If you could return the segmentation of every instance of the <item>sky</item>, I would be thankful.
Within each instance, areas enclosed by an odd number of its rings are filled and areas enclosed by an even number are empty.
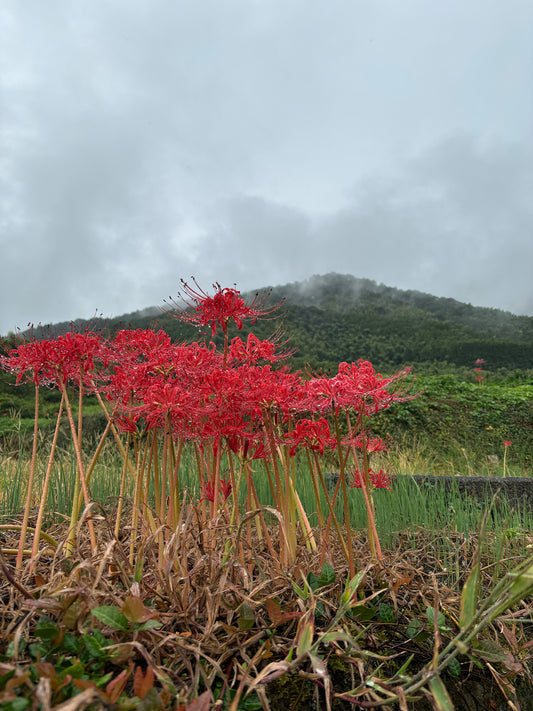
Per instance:
[[[0,334],[34,324],[127,313],[165,302],[191,275],[208,291],[214,282],[245,291],[334,272],[533,316],[533,3],[529,0],[289,0],[48,0],[2,0],[0,16]]]

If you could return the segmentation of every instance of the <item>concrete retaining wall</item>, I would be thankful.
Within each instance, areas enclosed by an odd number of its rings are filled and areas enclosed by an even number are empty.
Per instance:
[[[512,506],[522,508],[526,506],[533,511],[533,478],[511,477],[483,477],[461,476],[417,476],[409,477],[420,484],[426,483],[436,486],[443,486],[447,488],[456,487],[458,491],[477,498],[482,501],[495,494],[506,498]]]

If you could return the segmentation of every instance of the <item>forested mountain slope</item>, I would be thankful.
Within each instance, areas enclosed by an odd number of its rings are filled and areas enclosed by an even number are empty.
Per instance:
[[[405,291],[348,275],[329,274],[272,288],[269,299],[272,304],[284,300],[277,319],[257,322],[244,328],[240,335],[245,335],[251,330],[259,337],[267,339],[280,324],[285,330],[295,351],[291,364],[300,368],[308,365],[314,369],[332,369],[342,360],[350,361],[362,358],[372,361],[377,368],[384,371],[406,365],[430,366],[444,363],[459,367],[472,368],[476,359],[483,358],[487,370],[533,368],[533,318],[494,309],[478,307],[416,291]],[[143,311],[123,315],[97,325],[97,329],[115,330],[119,328],[162,328],[175,339],[188,340],[199,337],[196,330],[173,319],[161,309],[151,308]],[[34,337],[63,332],[72,326],[69,322],[34,330]],[[87,328],[87,321],[75,321],[75,329]],[[252,299],[255,292],[250,292],[244,297]]]

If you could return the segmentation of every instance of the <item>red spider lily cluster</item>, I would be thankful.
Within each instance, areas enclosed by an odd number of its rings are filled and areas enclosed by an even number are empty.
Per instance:
[[[277,361],[275,345],[250,336],[247,343],[236,337],[231,342],[229,367],[224,367],[221,353],[211,344],[175,344],[163,331],[120,330],[110,339],[91,333],[69,333],[51,340],[36,341],[19,346],[0,360],[1,367],[16,375],[17,383],[25,380],[48,386],[82,382],[88,391],[97,391],[119,406],[116,416],[118,427],[133,432],[137,426],[148,429],[170,425],[173,436],[201,442],[211,438],[225,438],[229,446],[237,452],[234,443],[237,437],[243,452],[264,442],[264,410],[276,413],[278,422],[286,426],[277,436],[276,443],[289,443],[292,456],[300,445],[323,453],[324,448],[335,448],[335,442],[324,414],[341,409],[371,414],[409,396],[390,388],[409,371],[387,378],[377,375],[369,362],[339,364],[339,373],[332,377],[309,377],[289,371],[286,367],[274,368],[270,363]],[[303,413],[321,415],[319,419],[299,418]],[[373,439],[368,451],[377,449]]]
[[[22,344],[18,348],[11,350],[8,356],[0,358],[0,364],[4,369],[17,374],[16,383],[23,381],[32,381],[36,384],[50,385],[64,383],[69,380],[75,380],[79,383],[80,372],[84,378],[93,371],[97,362],[105,367],[107,360],[105,346],[100,337],[93,333],[79,333],[69,332],[54,339],[37,340]]]
[[[368,475],[371,486],[374,489],[384,488],[385,489],[391,490],[391,485],[393,480],[393,476],[389,472],[382,469],[375,471],[372,469],[368,469]],[[353,488],[362,488],[365,484],[365,480],[364,473],[357,469],[356,469],[350,474],[348,474],[349,485]]]
[[[240,330],[244,319],[255,319],[273,313],[275,307],[267,308],[265,297],[257,297],[247,305],[237,290],[217,286],[214,296],[207,295],[194,282],[194,288],[184,283],[189,308],[172,312],[177,319],[210,328],[213,335],[220,326],[226,337],[223,353],[212,342],[174,343],[164,331],[140,330],[121,330],[109,337],[94,333],[67,333],[58,337],[24,343],[0,359],[0,366],[16,375],[16,382],[33,381],[35,385],[58,386],[66,397],[67,384],[97,395],[115,429],[129,437],[164,436],[170,459],[174,444],[194,446],[198,461],[206,464],[199,473],[202,501],[210,503],[212,516],[216,513],[218,502],[224,503],[236,489],[234,474],[230,479],[220,477],[220,456],[237,456],[241,466],[259,458],[274,469],[277,486],[284,487],[284,496],[288,499],[291,485],[287,474],[283,485],[273,460],[282,449],[293,459],[300,449],[316,457],[325,451],[362,449],[366,455],[387,449],[382,441],[364,434],[366,418],[396,402],[414,397],[399,386],[409,368],[389,377],[380,376],[369,362],[340,363],[336,375],[307,375],[292,371],[283,363],[289,352],[280,353],[279,336],[262,341],[251,333],[245,341],[237,336],[229,342],[226,331],[231,320]],[[355,414],[358,429],[342,439],[330,430],[331,418],[337,419],[341,411]],[[159,515],[167,499],[167,488],[177,481],[178,461],[172,461],[160,495]],[[390,488],[390,477],[381,470],[377,473],[367,468],[372,488]],[[360,487],[362,481],[357,468],[348,483],[353,487]]]

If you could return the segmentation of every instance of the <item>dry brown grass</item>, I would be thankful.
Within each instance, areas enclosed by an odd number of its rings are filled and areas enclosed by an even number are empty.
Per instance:
[[[429,670],[434,656],[459,627],[462,586],[471,570],[478,537],[451,533],[449,561],[436,551],[434,532],[419,531],[416,549],[406,535],[395,550],[386,552],[382,565],[372,563],[366,540],[359,536],[354,538],[354,557],[358,571],[365,571],[357,590],[358,614],[338,614],[341,597],[348,581],[347,564],[341,546],[331,545],[328,561],[335,573],[330,583],[311,591],[305,581],[310,572],[320,577],[319,555],[300,545],[295,565],[284,571],[256,530],[249,540],[243,529],[230,528],[221,517],[209,530],[201,528],[193,506],[184,506],[177,531],[166,531],[162,548],[160,530],[149,536],[135,535],[133,561],[130,557],[132,531],[124,529],[119,540],[113,537],[113,520],[98,510],[93,517],[99,550],[92,556],[85,522],[80,523],[73,555],[65,556],[66,529],[63,523],[48,531],[59,543],[57,550],[45,542],[35,560],[26,559],[24,568],[16,573],[9,556],[2,555],[0,653],[4,655],[10,642],[15,651],[4,664],[25,673],[32,662],[26,648],[17,654],[21,639],[31,640],[39,615],[47,615],[71,633],[85,634],[96,625],[115,646],[111,670],[130,669],[130,681],[124,692],[133,697],[132,676],[134,667],[151,668],[162,701],[169,709],[194,708],[191,701],[206,691],[223,695],[228,708],[237,709],[251,690],[265,708],[269,708],[269,691],[279,676],[298,672],[315,690],[316,698],[341,703],[375,706],[404,681],[394,675],[411,654],[414,658],[404,674],[411,675],[426,665]],[[488,663],[503,692],[512,700],[512,677],[531,680],[532,616],[533,602],[527,599],[485,630],[482,636],[505,652],[498,660]],[[89,614],[94,609],[106,605],[122,610],[127,597],[137,598],[161,625],[158,629],[123,632],[108,628]],[[525,545],[533,542],[532,537],[507,550],[505,560],[498,561],[498,576],[502,576],[524,558]],[[485,555],[482,559],[481,598],[495,585],[495,562]],[[444,614],[447,629],[427,634],[429,624],[425,609],[434,606]],[[334,664],[343,664],[347,684],[342,688],[328,687]],[[2,530],[2,550],[16,549],[19,531]],[[418,620],[426,634],[413,639],[407,631],[411,621]],[[465,655],[460,666],[463,675],[475,671],[473,659]],[[460,585],[450,585],[451,569],[463,571]],[[315,646],[309,651],[302,640],[307,626]],[[313,656],[321,658],[327,675],[320,677],[320,665]],[[234,541],[233,554],[227,557],[227,540]],[[376,612],[370,620],[361,619],[373,606]],[[325,643],[317,645],[319,638],[328,632]]]

